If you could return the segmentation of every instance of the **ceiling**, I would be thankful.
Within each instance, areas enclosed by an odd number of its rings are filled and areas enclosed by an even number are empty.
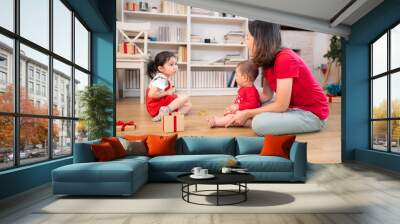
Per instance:
[[[193,6],[221,12],[225,12],[243,16],[252,19],[262,20],[288,26],[341,36],[346,37],[350,34],[351,30],[350,26],[378,5],[384,0],[253,0],[249,1],[237,0],[177,0],[177,2]]]

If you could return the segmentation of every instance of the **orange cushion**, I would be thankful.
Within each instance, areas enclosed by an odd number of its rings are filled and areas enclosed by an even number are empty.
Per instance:
[[[125,157],[126,155],[126,151],[121,143],[118,138],[114,137],[103,137],[101,140],[101,142],[106,142],[110,143],[112,147],[114,150],[115,154],[117,158]]]
[[[116,157],[115,152],[111,144],[107,142],[103,142],[98,144],[93,144],[91,145],[91,149],[97,161],[107,161],[112,160],[117,158],[117,155]]]
[[[269,135],[265,135],[264,140],[264,144],[262,149],[260,153],[260,155],[265,156],[278,156],[283,157],[289,159],[290,151],[290,149],[296,137],[295,135],[283,135],[279,136]]]
[[[137,140],[145,141],[146,141],[146,140],[148,136],[146,135],[141,135],[137,136],[133,135],[127,135],[122,138],[125,138],[126,140],[135,141],[139,141]]]
[[[173,135],[167,136],[152,135],[148,136],[146,141],[148,149],[148,156],[155,157],[153,156],[170,155],[174,155],[176,154],[176,150],[175,145],[176,147],[177,134]]]

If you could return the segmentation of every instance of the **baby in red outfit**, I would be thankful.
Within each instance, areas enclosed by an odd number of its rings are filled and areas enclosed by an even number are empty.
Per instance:
[[[210,128],[217,127],[224,127],[232,118],[237,111],[257,108],[261,106],[261,103],[259,93],[257,89],[254,85],[254,81],[255,81],[259,73],[258,68],[255,64],[249,61],[245,61],[238,64],[236,68],[236,81],[239,87],[237,96],[232,104],[227,107],[224,112],[224,116],[214,116],[207,119]],[[251,127],[251,118],[243,125],[247,127]]]

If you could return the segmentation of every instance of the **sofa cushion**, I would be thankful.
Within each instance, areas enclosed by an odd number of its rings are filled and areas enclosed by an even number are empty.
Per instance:
[[[176,153],[176,146],[177,134],[173,134],[175,135],[164,136],[156,135],[150,135],[148,136],[146,141],[148,149],[148,156],[155,157],[153,156],[171,155],[175,155]]]
[[[253,154],[259,154],[263,146],[264,140],[264,138],[262,137],[236,137],[237,145],[236,151],[236,155]]]
[[[124,148],[126,152],[126,155],[136,155],[145,156],[147,155],[147,151],[146,144],[144,141],[140,140],[127,140],[123,138],[119,138],[120,141]]]
[[[102,138],[101,139],[102,143],[104,142],[108,142],[112,147],[114,151],[117,158],[121,158],[126,156],[126,152],[123,146],[117,137],[104,137]]]
[[[108,142],[104,142],[97,144],[93,144],[91,145],[91,149],[96,159],[96,161],[100,161],[101,162],[113,160],[118,158],[114,149],[113,150],[113,146]]]
[[[290,159],[289,155],[290,153],[290,149],[296,137],[295,135],[282,135],[278,136],[272,135],[265,135],[264,140],[264,144],[262,149],[260,153],[260,155],[265,156],[278,156],[283,157],[287,159]]]
[[[180,172],[191,172],[192,167],[202,167],[208,169],[212,172],[218,171],[226,164],[229,159],[236,159],[230,155],[217,155],[213,154],[211,155],[185,155],[163,156],[155,157],[149,160],[149,170],[153,172],[156,171],[171,172],[169,171]]]
[[[239,155],[235,157],[238,161],[241,168],[247,168],[249,172],[292,172],[293,170],[293,163],[289,160],[282,157],[272,156],[249,155]]]
[[[177,154],[192,155],[212,154],[216,154],[235,155],[235,139],[231,137],[181,137],[177,142]]]
[[[138,159],[133,159],[129,160],[118,160],[106,162],[80,163],[72,164],[57,168],[52,172],[53,176],[53,181],[64,182],[128,182],[132,181],[132,177],[134,172],[142,172],[147,171],[147,163]]]

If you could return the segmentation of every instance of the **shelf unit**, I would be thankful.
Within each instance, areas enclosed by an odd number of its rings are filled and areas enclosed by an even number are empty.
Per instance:
[[[247,46],[243,43],[225,43],[222,36],[230,31],[243,31],[246,35],[248,24],[248,19],[241,17],[223,17],[192,14],[190,6],[186,6],[186,14],[171,14],[156,12],[128,11],[124,8],[126,0],[122,0],[121,9],[122,14],[120,19],[124,22],[150,22],[155,28],[166,24],[175,27],[184,27],[186,31],[186,42],[174,41],[169,42],[165,41],[148,41],[149,52],[153,58],[157,52],[164,50],[177,50],[179,46],[185,46],[187,51],[187,61],[178,63],[179,71],[186,71],[186,74],[183,87],[177,89],[178,92],[182,92],[191,95],[234,95],[238,92],[236,88],[223,87],[219,88],[195,88],[192,72],[199,71],[220,71],[233,72],[236,66],[231,64],[208,64],[203,61],[214,61],[228,54],[240,54],[246,61],[248,58],[248,51]],[[203,36],[201,38],[212,38],[218,43],[191,42],[191,34]],[[200,63],[196,62],[199,60],[204,60]],[[148,35],[151,36],[151,31]]]

